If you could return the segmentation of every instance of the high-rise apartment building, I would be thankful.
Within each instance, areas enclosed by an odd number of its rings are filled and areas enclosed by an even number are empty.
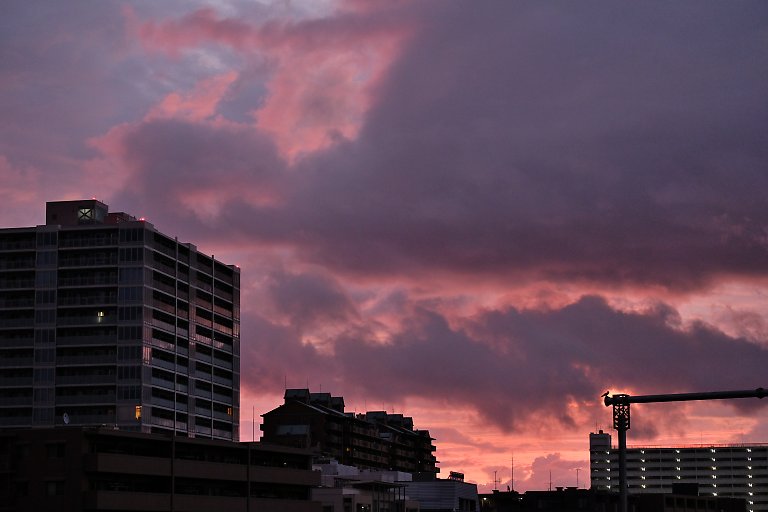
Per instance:
[[[194,245],[181,242],[156,230],[150,223],[123,213],[109,213],[107,205],[95,200],[47,202],[45,226],[0,229],[0,427],[49,427],[59,425],[105,425],[125,430],[148,432],[175,431],[180,436],[239,440],[239,269],[198,252]]]
[[[738,445],[656,446],[626,448],[628,492],[632,494],[653,493],[671,493],[674,485],[686,484],[696,485],[700,496],[709,496],[743,498],[747,503],[747,510],[753,512],[768,511],[768,444],[736,444]],[[611,445],[611,435],[602,431],[590,434],[590,457],[591,485],[593,489],[619,491],[618,449]]]

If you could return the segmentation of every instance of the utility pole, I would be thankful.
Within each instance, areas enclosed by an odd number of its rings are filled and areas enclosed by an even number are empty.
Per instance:
[[[620,496],[620,512],[628,512],[627,495],[626,438],[626,432],[630,427],[630,403],[649,403],[683,401],[691,401],[748,398],[762,398],[768,395],[764,388],[758,388],[753,390],[724,391],[710,392],[647,395],[631,396],[627,394],[615,394],[611,397],[607,391],[603,396],[605,406],[613,406],[613,428],[618,431]]]

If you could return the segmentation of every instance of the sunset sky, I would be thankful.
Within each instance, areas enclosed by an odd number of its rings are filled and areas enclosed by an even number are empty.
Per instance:
[[[413,416],[416,427],[431,430],[443,473],[462,471],[483,490],[509,484],[514,456],[516,490],[537,489],[563,485],[588,485],[588,433],[611,425],[611,413],[599,400],[606,390],[639,394],[768,388],[768,2],[707,2],[359,1],[46,1],[0,1],[0,227],[44,224],[45,201],[97,197],[115,210],[134,214],[242,271],[242,440],[251,440],[253,410],[258,416],[282,403],[284,385],[343,395],[350,411],[385,409]],[[768,442],[768,401],[745,400],[728,403],[634,405],[629,444]]]

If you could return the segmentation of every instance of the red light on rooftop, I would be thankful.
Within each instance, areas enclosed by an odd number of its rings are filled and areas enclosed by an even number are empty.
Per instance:
[[[144,222],[145,220],[145,218],[144,217],[140,217],[139,220],[139,221]]]

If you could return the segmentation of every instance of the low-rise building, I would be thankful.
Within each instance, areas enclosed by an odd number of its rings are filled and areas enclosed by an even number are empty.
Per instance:
[[[0,432],[0,511],[135,511],[156,512],[177,511],[200,512],[223,510],[230,512],[268,511],[281,512],[321,512],[320,504],[311,500],[311,490],[320,484],[320,474],[311,470],[311,456],[307,451],[278,446],[268,446],[262,443],[244,443],[129,432],[97,427],[61,427],[45,429],[8,430]]]
[[[463,481],[463,474],[452,472],[448,479],[430,479],[417,476],[410,482],[406,482],[405,492],[410,498],[419,502],[422,512],[474,512],[480,510],[479,499],[476,484]]]
[[[345,512],[349,511],[360,512],[419,512],[420,508],[418,502],[409,498],[405,492],[406,484],[412,479],[411,474],[395,471],[361,470],[353,466],[343,465],[334,460],[329,460],[320,464],[316,464],[312,467],[321,473],[321,487],[312,490],[312,499],[321,503],[324,512]]]

